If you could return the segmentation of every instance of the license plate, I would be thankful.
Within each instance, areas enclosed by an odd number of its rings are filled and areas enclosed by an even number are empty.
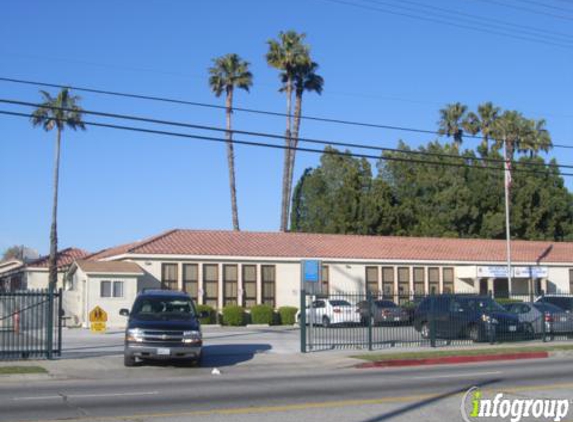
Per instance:
[[[165,356],[166,355],[170,355],[170,349],[166,348],[158,348],[157,351],[157,355],[161,355]]]
[[[511,332],[515,332],[517,329],[517,327],[513,325],[512,325],[508,327],[509,331]]]
[[[394,317],[394,321],[400,321],[400,317]]]

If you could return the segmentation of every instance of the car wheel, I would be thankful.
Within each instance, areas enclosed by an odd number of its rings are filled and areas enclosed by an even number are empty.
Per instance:
[[[424,322],[421,324],[420,333],[423,339],[429,339],[431,334],[430,333],[430,326],[428,322]]]
[[[330,319],[326,316],[324,316],[322,320],[322,325],[324,328],[328,328],[330,325]]]
[[[124,354],[124,366],[127,367],[131,367],[135,366],[136,362],[135,356],[134,358],[133,356],[126,354]]]
[[[477,325],[470,325],[467,330],[467,334],[470,339],[474,342],[478,342],[480,341],[480,337],[479,328]]]

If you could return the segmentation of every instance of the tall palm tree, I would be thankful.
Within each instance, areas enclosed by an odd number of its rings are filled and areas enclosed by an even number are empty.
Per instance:
[[[499,116],[500,112],[500,108],[493,105],[493,102],[487,102],[478,106],[477,114],[473,112],[469,112],[465,120],[462,124],[464,130],[473,135],[482,134],[482,143],[479,145],[478,150],[482,156],[487,156],[489,153],[489,142],[492,137],[494,123]]]
[[[209,70],[209,85],[216,96],[219,98],[224,91],[226,94],[226,122],[227,154],[231,200],[233,230],[240,231],[237,203],[235,174],[234,149],[232,140],[231,121],[234,89],[239,88],[248,92],[252,84],[253,75],[249,70],[249,63],[236,54],[228,54],[213,60],[214,64]]]
[[[311,63],[309,51],[309,47],[304,44],[305,34],[290,30],[285,32],[280,32],[277,40],[272,39],[268,41],[269,49],[266,55],[266,59],[268,64],[282,72],[280,76],[282,81],[284,80],[281,90],[285,92],[287,101],[287,118],[285,136],[285,145],[283,169],[280,231],[286,231],[288,226],[288,209],[290,201],[290,193],[288,189],[289,184],[288,180],[289,176],[290,152],[293,148],[292,143],[292,98],[296,69],[300,66],[308,65]]]
[[[552,143],[550,135],[546,127],[546,121],[543,119],[538,120],[530,119],[524,119],[522,131],[522,136],[519,143],[516,146],[519,153],[529,154],[530,157],[537,156],[540,151],[547,152],[552,148]]]
[[[41,126],[44,130],[49,131],[56,129],[56,138],[54,162],[53,177],[53,193],[52,216],[50,235],[50,249],[48,265],[49,267],[49,286],[52,290],[56,287],[57,281],[57,218],[58,196],[59,175],[61,140],[62,133],[67,126],[74,130],[80,129],[85,130],[85,126],[82,120],[82,113],[83,111],[79,105],[80,97],[71,95],[69,88],[64,88],[58,93],[57,97],[52,97],[47,91],[40,91],[43,98],[43,103],[32,113],[31,122],[34,127]]]
[[[292,187],[294,171],[296,152],[299,136],[302,111],[302,98],[305,91],[321,94],[323,89],[324,79],[316,73],[319,66],[314,62],[310,62],[296,67],[294,77],[295,106],[294,109],[294,121],[291,144],[293,148],[289,150],[288,179],[287,193],[289,200],[287,204],[287,210],[286,212],[287,218],[290,214],[290,199],[292,191]],[[283,86],[281,91],[285,91],[288,77],[284,71],[281,75]]]
[[[519,147],[524,148],[531,136],[531,130],[530,125],[520,112],[514,111],[505,111],[495,122],[493,126],[493,135],[494,143],[493,148],[496,150],[503,148],[505,143],[507,154],[507,160],[512,160],[514,156],[515,152]]]
[[[444,108],[440,110],[440,119],[438,122],[439,128],[438,133],[441,135],[445,135],[453,138],[455,147],[459,149],[459,147],[463,140],[463,123],[466,118],[467,106],[466,106],[458,102],[453,104],[449,104]]]

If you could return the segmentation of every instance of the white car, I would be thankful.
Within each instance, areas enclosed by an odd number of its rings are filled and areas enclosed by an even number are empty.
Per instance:
[[[356,324],[360,323],[360,313],[357,307],[346,300],[338,299],[318,299],[313,301],[311,306],[306,308],[306,323],[308,324],[312,322],[313,325],[321,325],[326,328],[334,324]]]

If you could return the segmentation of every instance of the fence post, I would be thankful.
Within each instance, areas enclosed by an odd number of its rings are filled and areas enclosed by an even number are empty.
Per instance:
[[[368,350],[371,351],[373,350],[373,337],[372,339],[373,334],[372,330],[373,318],[373,299],[372,294],[370,290],[367,290],[368,313]]]
[[[63,307],[63,291],[60,287],[58,294],[59,299],[58,300],[58,319],[57,317],[58,325],[58,353],[61,357],[62,349],[62,322],[64,314]]]
[[[300,328],[300,334],[301,338],[300,341],[300,345],[301,353],[307,353],[306,336],[306,291],[303,289],[301,289],[300,298],[300,316],[299,320]]]
[[[542,340],[543,342],[547,342],[546,323],[546,312],[544,311],[542,311]],[[545,293],[542,289],[541,294],[541,299],[542,309],[544,309],[543,305],[544,303],[544,297]]]
[[[435,313],[435,300],[436,296],[435,295],[431,295],[430,304],[430,343],[431,347],[436,347],[436,338]]]
[[[491,301],[488,305],[488,312],[486,324],[487,333],[487,337],[489,341],[490,345],[494,345],[496,340],[495,335],[495,326],[492,321],[492,308],[494,299],[493,297],[493,293],[489,290],[488,295]]]
[[[54,323],[53,317],[53,313],[54,305],[53,307],[54,293],[54,286],[49,282],[48,295],[48,313],[46,323],[46,331],[47,329],[46,338],[46,355],[47,359],[53,359],[53,321]]]

